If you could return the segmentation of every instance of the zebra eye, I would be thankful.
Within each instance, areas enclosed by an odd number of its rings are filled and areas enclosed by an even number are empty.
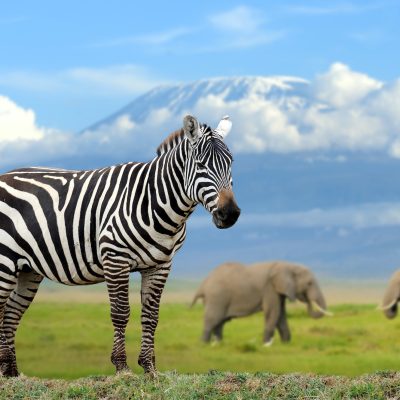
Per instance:
[[[196,160],[196,165],[198,172],[207,172],[208,174],[209,170],[208,167],[203,163],[200,161]]]

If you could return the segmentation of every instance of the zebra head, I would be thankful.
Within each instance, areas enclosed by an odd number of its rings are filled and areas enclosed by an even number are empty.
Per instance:
[[[200,203],[212,214],[214,224],[219,228],[228,228],[235,224],[240,214],[240,209],[236,203],[232,188],[232,179],[231,170],[233,158],[223,139],[229,132],[231,127],[231,123],[228,116],[223,118],[216,129],[212,129],[206,125],[200,125],[195,117],[188,115],[184,118],[183,125],[183,131],[189,142],[188,156],[186,160],[184,176],[185,186],[185,190],[191,200]]]

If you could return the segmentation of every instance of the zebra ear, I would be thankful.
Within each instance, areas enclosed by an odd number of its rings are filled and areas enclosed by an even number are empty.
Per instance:
[[[183,120],[183,128],[185,136],[187,137],[192,144],[196,143],[200,135],[199,123],[196,118],[190,115],[186,115]]]

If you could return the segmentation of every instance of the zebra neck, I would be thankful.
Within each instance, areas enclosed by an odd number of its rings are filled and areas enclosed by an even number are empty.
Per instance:
[[[157,159],[158,168],[157,169],[157,178],[155,181],[155,191],[159,194],[163,208],[170,216],[173,216],[174,220],[177,224],[177,228],[181,227],[186,221],[189,216],[194,210],[196,203],[188,197],[185,189],[184,178],[184,171],[188,154],[187,141],[182,141],[169,151]]]
[[[180,144],[177,147],[165,153],[146,164],[142,164],[142,168],[137,168],[137,173],[133,173],[128,181],[127,194],[127,203],[128,215],[135,219],[139,216],[143,223],[154,228],[156,231],[170,235],[181,230],[190,214],[194,209],[196,204],[187,196],[184,187],[184,165],[185,159]]]

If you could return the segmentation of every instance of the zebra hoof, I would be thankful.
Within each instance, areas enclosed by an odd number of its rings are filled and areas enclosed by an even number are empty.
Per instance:
[[[148,378],[153,380],[158,378],[158,374],[157,370],[153,369],[146,371],[145,372],[145,376],[148,377]]]
[[[116,371],[117,375],[119,373],[130,372],[131,370],[127,364],[118,364],[120,365],[116,365]]]
[[[0,376],[9,377],[16,377],[20,375],[16,366],[9,363],[2,363],[0,366]]]

